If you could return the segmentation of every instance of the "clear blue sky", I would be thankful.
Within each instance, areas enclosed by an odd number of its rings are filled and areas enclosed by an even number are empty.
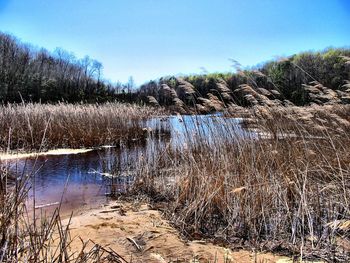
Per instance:
[[[137,84],[166,75],[182,73],[200,73],[203,66],[210,72],[231,70],[229,58],[237,59],[243,66],[252,66],[280,55],[290,55],[299,51],[323,49],[330,46],[341,47],[350,45],[350,0],[54,0],[0,0],[0,30],[15,35],[21,40],[52,51],[57,47],[62,47],[80,57],[87,55],[100,61],[104,66],[104,76],[109,80],[126,82],[129,76],[133,75]]]

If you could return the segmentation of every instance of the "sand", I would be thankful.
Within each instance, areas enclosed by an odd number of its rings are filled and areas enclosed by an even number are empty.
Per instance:
[[[71,223],[71,235],[73,238],[71,249],[75,251],[80,251],[82,243],[78,237],[81,237],[85,241],[89,239],[102,246],[111,248],[124,258],[126,261],[139,262],[169,262],[178,260],[177,262],[276,262],[292,262],[288,258],[266,253],[256,253],[244,250],[235,251],[203,241],[187,241],[181,238],[179,232],[170,225],[168,221],[164,219],[159,211],[151,209],[147,204],[138,204],[127,202],[117,202],[113,201],[109,205],[93,210],[84,212],[73,217]],[[67,224],[68,218],[63,222]],[[85,249],[91,248],[92,244]]]

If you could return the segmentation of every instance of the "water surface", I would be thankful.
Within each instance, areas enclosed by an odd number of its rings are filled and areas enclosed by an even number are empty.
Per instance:
[[[241,119],[225,118],[220,115],[199,115],[195,116],[186,115],[182,116],[174,116],[149,120],[145,125],[151,136],[153,131],[166,126],[170,133],[170,137],[156,137],[150,136],[145,143],[135,143],[127,146],[115,147],[104,147],[80,154],[70,154],[51,156],[46,156],[8,161],[13,172],[32,174],[31,178],[33,185],[29,200],[30,207],[34,206],[42,210],[51,211],[61,203],[61,212],[66,215],[72,212],[77,212],[103,205],[109,201],[108,195],[111,190],[111,174],[119,175],[113,179],[114,191],[123,193],[133,180],[133,171],[138,160],[142,155],[153,154],[158,149],[166,145],[177,148],[186,147],[196,142],[196,137],[201,137],[209,143],[215,143],[215,138],[219,137],[228,140],[247,138],[255,135],[241,127]],[[35,205],[33,202],[35,195]]]

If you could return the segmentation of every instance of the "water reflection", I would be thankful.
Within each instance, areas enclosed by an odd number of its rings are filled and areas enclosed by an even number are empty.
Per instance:
[[[44,208],[46,212],[53,210],[62,199],[62,213],[67,214],[73,211],[85,210],[108,202],[108,194],[111,190],[110,186],[113,182],[115,191],[123,192],[133,180],[133,172],[136,168],[136,164],[140,157],[147,154],[153,154],[157,150],[170,143],[171,147],[180,148],[195,142],[198,136],[204,138],[209,143],[213,143],[217,137],[230,139],[251,137],[253,135],[240,126],[241,119],[228,119],[218,115],[176,116],[165,118],[158,118],[150,120],[145,124],[150,134],[155,130],[166,127],[170,132],[170,137],[152,136],[142,143],[136,143],[114,147],[106,147],[79,154],[52,156],[43,156],[10,162],[11,170],[20,173],[33,173],[34,188],[30,191],[29,207],[33,207],[34,189],[35,191],[35,206]],[[111,179],[111,173],[119,177]]]
[[[74,154],[54,156],[43,156],[21,160],[13,161],[8,164],[11,171],[19,173],[30,174],[33,186],[29,193],[28,207],[32,209],[33,205],[34,192],[35,190],[35,206],[38,208],[45,208],[46,211],[53,211],[62,200],[61,211],[65,215],[71,211],[77,211],[95,207],[108,202],[108,195],[106,195],[110,190],[109,186],[111,182],[109,175],[111,171],[117,169],[124,173],[129,169],[133,169],[139,155],[144,149],[145,145],[135,145],[127,147],[103,148],[80,154]],[[116,191],[125,191],[126,186],[131,183],[126,180],[122,180],[114,178],[113,183]]]

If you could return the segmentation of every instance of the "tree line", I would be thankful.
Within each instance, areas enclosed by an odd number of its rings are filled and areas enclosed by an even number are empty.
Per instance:
[[[341,91],[349,89],[350,71],[350,48],[330,48],[320,52],[305,52],[288,57],[268,62],[253,68],[245,69],[236,61],[232,60],[233,72],[192,75],[185,76],[181,78],[170,76],[147,82],[136,89],[132,77],[127,84],[118,83],[113,84],[103,79],[102,74],[103,67],[101,63],[87,56],[79,60],[71,53],[59,48],[52,52],[42,49],[34,48],[28,44],[24,44],[11,35],[0,32],[0,103],[15,102],[32,102],[53,103],[61,101],[70,102],[94,102],[117,101],[137,103],[150,103],[156,105],[170,106],[172,105],[192,107],[199,103],[205,104],[208,99],[225,101],[233,98],[235,104],[246,107],[246,101],[234,96],[235,92],[243,85],[248,85],[254,89],[263,89],[274,92],[275,97],[285,101],[289,101],[296,105],[305,105],[309,103],[309,98],[305,94],[304,84],[316,82],[332,90]]]
[[[175,91],[180,99],[189,107],[198,102],[198,98],[210,99],[210,97],[216,97],[221,100],[225,100],[221,95],[227,93],[233,94],[243,85],[248,85],[259,90],[275,91],[276,97],[300,106],[308,104],[310,101],[306,95],[304,85],[311,83],[318,83],[329,89],[337,91],[342,91],[349,90],[350,70],[350,48],[330,48],[320,52],[305,52],[288,57],[274,60],[253,68],[247,69],[242,69],[241,65],[236,61],[232,60],[233,71],[228,73],[221,73],[190,75],[182,77],[182,81],[187,82],[195,91],[190,100],[187,93],[181,89],[181,84],[179,78],[171,77],[161,78],[156,81],[151,81],[141,86],[138,92],[141,100],[146,101],[151,97],[161,105],[165,105],[174,104],[167,91],[168,87]],[[218,88],[218,84],[223,81],[229,90],[223,93]],[[244,101],[237,98],[233,101],[240,106],[246,106]]]
[[[62,49],[58,48],[52,53],[44,49],[40,49],[34,48],[28,44],[24,44],[11,35],[0,32],[0,103],[15,102],[35,102],[52,103],[61,101],[70,102],[101,102],[118,99],[123,100],[130,100],[133,82],[126,84],[112,84],[102,78],[102,71],[103,67],[100,62],[87,56],[81,59],[77,59],[73,54]]]

